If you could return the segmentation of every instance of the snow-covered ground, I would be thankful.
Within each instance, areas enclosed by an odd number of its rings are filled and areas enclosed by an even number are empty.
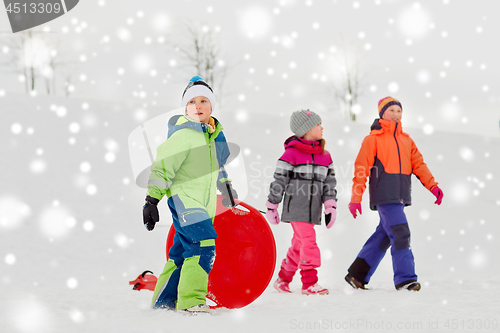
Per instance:
[[[412,243],[419,279],[423,286],[420,292],[395,291],[393,286],[390,254],[385,258],[370,284],[371,291],[352,290],[343,280],[346,270],[377,223],[377,214],[369,210],[365,195],[362,216],[354,221],[347,208],[353,170],[352,164],[363,138],[369,131],[366,125],[334,121],[324,114],[324,135],[337,169],[339,197],[338,220],[333,228],[317,227],[317,239],[322,252],[322,266],[319,270],[320,284],[330,289],[330,296],[301,296],[299,280],[292,283],[293,295],[278,294],[271,286],[253,303],[242,309],[233,310],[219,309],[209,316],[189,317],[174,313],[149,309],[151,291],[134,291],[127,283],[147,268],[158,274],[163,267],[165,258],[165,240],[171,221],[167,207],[161,202],[161,222],[152,233],[143,228],[141,210],[146,190],[136,187],[128,151],[128,135],[140,124],[134,119],[134,105],[9,94],[1,98],[0,133],[1,150],[0,223],[0,332],[176,332],[183,330],[206,332],[278,332],[292,331],[401,332],[499,332],[500,267],[497,256],[500,252],[498,216],[500,212],[500,139],[435,131],[429,135],[416,128],[403,128],[413,137],[445,194],[442,206],[433,205],[435,198],[414,179],[413,206],[406,209],[412,232]],[[243,165],[227,167],[236,188],[245,201],[259,209],[263,208],[276,160],[282,154],[282,143],[290,134],[288,125],[290,110],[279,110],[285,113],[254,116],[242,121],[229,112],[218,111],[215,115],[224,125],[227,139],[241,146]],[[271,227],[277,240],[278,266],[285,254],[291,238],[291,228],[286,223]],[[151,118],[167,110],[153,109]],[[419,110],[404,109],[407,114]]]

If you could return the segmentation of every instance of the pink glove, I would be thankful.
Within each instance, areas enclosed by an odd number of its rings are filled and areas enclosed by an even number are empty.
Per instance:
[[[362,214],[361,203],[355,203],[351,202],[350,204],[349,202],[349,209],[353,217],[356,218],[357,216],[357,212],[358,210],[360,215]]]
[[[438,199],[435,202],[435,204],[440,205],[442,201],[444,195],[441,189],[437,186],[436,186],[431,189],[432,194]]]
[[[278,204],[274,204],[268,201],[266,203],[267,210],[266,215],[267,220],[272,224],[277,225],[279,224],[280,220],[279,214],[277,210],[278,206]]]
[[[337,214],[336,207],[337,207],[337,203],[335,199],[330,199],[324,202],[325,212],[324,210],[326,226],[328,229],[332,227],[335,222]]]

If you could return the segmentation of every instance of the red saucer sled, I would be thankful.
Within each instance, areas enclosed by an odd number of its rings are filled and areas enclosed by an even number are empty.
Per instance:
[[[251,303],[261,295],[267,287],[273,275],[276,263],[276,247],[274,237],[267,221],[257,209],[239,200],[234,200],[236,206],[232,208],[225,207],[221,204],[223,196],[217,195],[217,201],[216,216],[214,220],[214,227],[218,236],[215,241],[216,247],[216,258],[208,280],[208,298],[217,304],[214,308],[224,307],[229,308],[241,308]],[[175,229],[172,225],[168,234],[166,250],[168,260],[168,252],[173,243]]]
[[[134,280],[133,281],[129,281],[129,285],[134,285],[133,290],[137,290],[139,291],[143,289],[150,290],[154,291],[157,281],[157,277],[153,275],[152,276],[153,272],[146,270],[141,274]],[[152,274],[147,274],[150,273]]]

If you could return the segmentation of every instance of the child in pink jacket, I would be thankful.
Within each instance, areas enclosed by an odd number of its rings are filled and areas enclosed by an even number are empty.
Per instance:
[[[281,221],[291,223],[294,233],[291,244],[286,257],[282,263],[278,278],[273,285],[280,292],[290,293],[289,285],[296,271],[300,268],[302,287],[302,294],[308,295],[312,294],[327,295],[329,291],[318,284],[317,269],[321,264],[320,251],[316,242],[316,237],[314,226],[321,224],[322,206],[324,204],[327,229],[335,223],[336,213],[336,182],[332,159],[329,153],[324,149],[325,143],[322,132],[321,119],[317,114],[309,110],[298,110],[291,115],[290,128],[295,135],[288,138],[285,142],[285,152],[278,161],[274,176],[275,180],[270,184],[270,192],[266,205],[268,209],[266,215],[269,222],[273,224],[278,224],[280,219],[277,209],[284,195]]]

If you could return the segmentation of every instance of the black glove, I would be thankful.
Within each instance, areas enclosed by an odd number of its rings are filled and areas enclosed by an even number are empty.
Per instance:
[[[143,207],[143,219],[144,225],[148,231],[152,231],[154,229],[155,225],[159,220],[159,214],[157,206],[159,200],[150,196],[147,196],[145,205]]]
[[[233,207],[234,205],[234,199],[238,199],[238,195],[237,193],[232,187],[232,185],[230,181],[226,181],[220,184],[219,183],[218,188],[222,195],[226,197],[222,199],[222,205],[226,207]]]

